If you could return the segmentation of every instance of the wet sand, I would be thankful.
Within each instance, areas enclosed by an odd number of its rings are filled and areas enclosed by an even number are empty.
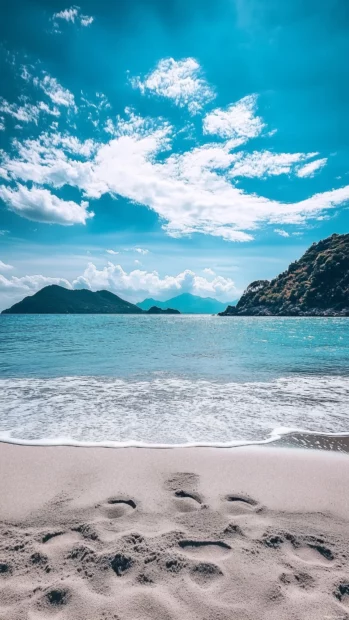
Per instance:
[[[315,450],[324,450],[334,452],[349,453],[349,436],[346,434],[324,434],[300,432],[295,432],[293,433],[288,433],[282,436],[274,442],[266,445],[270,446],[303,448]]]

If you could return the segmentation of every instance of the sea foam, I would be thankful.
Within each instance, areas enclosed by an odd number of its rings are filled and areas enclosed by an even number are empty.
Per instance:
[[[1,398],[0,409],[0,439],[17,443],[53,445],[151,446],[155,447],[182,446],[230,446],[272,441],[282,433],[298,430],[317,433],[348,433],[347,407],[349,392],[349,378],[345,376],[294,375],[267,382],[247,382],[243,383],[185,379],[158,374],[149,380],[127,380],[108,377],[63,377],[43,379],[35,378],[9,378],[0,381]]]

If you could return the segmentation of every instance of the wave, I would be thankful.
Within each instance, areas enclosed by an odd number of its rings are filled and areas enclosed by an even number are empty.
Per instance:
[[[155,447],[162,448],[183,446],[210,447],[228,447],[270,443],[286,433],[298,432],[337,435],[349,433],[347,407],[349,392],[349,377],[304,375],[290,376],[267,382],[248,382],[242,383],[195,380],[157,375],[147,380],[118,379],[107,377],[62,377],[45,379],[33,378],[0,379],[1,400],[0,407],[0,440],[13,443],[23,443],[31,445],[59,445],[121,447]]]

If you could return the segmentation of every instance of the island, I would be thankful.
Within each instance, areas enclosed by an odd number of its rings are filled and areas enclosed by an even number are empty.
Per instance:
[[[272,280],[258,280],[251,283],[245,291],[236,306],[229,305],[224,312],[220,312],[218,316],[349,316],[349,234],[333,235],[312,245],[299,260],[291,263],[287,270]]]
[[[1,314],[136,314],[140,315],[151,314],[180,314],[179,310],[168,308],[165,309],[153,307],[146,311],[133,304],[106,290],[101,290],[96,292],[86,289],[73,290],[57,285],[50,285],[43,288],[32,296],[28,296],[8,309],[4,310]]]
[[[165,309],[157,307],[158,306],[152,306],[152,307],[145,311],[144,312],[144,313],[149,314],[180,314],[179,310],[171,308],[165,308]]]

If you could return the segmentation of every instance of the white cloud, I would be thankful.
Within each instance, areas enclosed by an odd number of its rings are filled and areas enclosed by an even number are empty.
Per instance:
[[[274,233],[275,233],[281,236],[286,238],[290,236],[288,232],[282,229],[274,229]]]
[[[48,277],[41,275],[37,275],[18,277],[13,276],[8,278],[0,274],[0,310],[10,307],[21,300],[25,297],[33,294],[45,286],[52,284],[56,284],[71,289],[72,287],[69,281],[63,278]]]
[[[134,112],[132,108],[126,107],[124,111],[126,119],[117,114],[114,122],[109,117],[107,120],[104,128],[105,132],[110,134],[115,137],[130,136],[145,137],[150,135],[157,130],[161,129],[164,138],[170,134],[172,129],[169,124],[161,118],[155,120],[148,117],[144,118]],[[165,141],[163,145],[165,146]]]
[[[168,275],[161,277],[157,271],[149,272],[137,269],[128,273],[120,266],[109,262],[103,269],[99,269],[91,262],[82,275],[72,282],[73,288],[88,288],[92,290],[98,290],[105,288],[129,299],[139,301],[148,296],[164,299],[182,292],[188,292],[203,296],[214,296],[225,300],[230,299],[232,295],[236,295],[237,291],[234,282],[229,278],[215,276],[212,280],[199,276],[190,270],[186,270],[175,276]]]
[[[25,81],[29,83],[32,79],[32,75],[30,71],[26,65],[23,65],[22,64],[20,77]],[[33,68],[33,66],[30,67]]]
[[[10,178],[6,169],[1,166],[0,167],[0,177],[7,180],[10,180]]]
[[[111,134],[111,135],[115,135],[115,126],[111,119],[109,118],[108,118],[105,124],[104,129],[105,132]]]
[[[327,162],[327,158],[322,158],[309,163],[298,169],[297,174],[300,177],[309,177],[314,176],[315,172],[325,166]]]
[[[93,23],[94,17],[86,15],[81,14],[80,7],[76,6],[71,7],[63,10],[53,14],[53,20],[61,20],[72,23],[79,22],[83,26],[88,26]]]
[[[1,169],[15,179],[19,179],[23,181],[31,181],[37,184],[47,184],[60,189],[64,184],[80,187],[89,182],[88,176],[91,180],[91,163],[78,160],[70,160],[70,155],[79,155],[85,158],[94,151],[94,143],[88,140],[81,142],[73,136],[63,137],[58,133],[42,134],[35,140],[14,141],[13,144],[19,156],[15,159],[10,159],[9,155],[3,155],[3,165]]]
[[[96,152],[98,145],[91,139],[87,139],[83,141],[79,140],[77,137],[69,135],[62,135],[60,132],[52,134],[44,133],[39,136],[40,143],[46,149],[46,153],[49,153],[52,146],[59,147],[64,151],[75,155],[79,155],[85,158],[88,158]],[[29,144],[33,144],[30,141]]]
[[[79,224],[86,224],[86,220],[94,216],[93,212],[88,212],[88,202],[83,201],[80,205],[72,201],[66,201],[57,197],[47,190],[35,187],[35,186],[30,189],[25,186],[18,184],[16,188],[0,186],[0,196],[12,211],[27,219],[44,223],[68,225]]]
[[[7,264],[0,260],[0,272],[2,271],[6,271],[10,270],[14,268],[12,265]]]
[[[182,60],[176,61],[172,58],[169,58],[160,60],[155,70],[151,73],[143,80],[138,77],[130,80],[134,88],[139,88],[143,94],[149,92],[167,98],[171,100],[180,107],[187,107],[190,113],[195,114],[199,112],[205,104],[212,100],[215,96],[212,89],[201,75],[201,69],[199,63],[193,58],[187,58]]]
[[[57,13],[54,13],[53,18],[56,19],[60,19],[65,20],[65,21],[74,23],[77,16],[78,16],[79,8],[77,7],[72,7],[68,9],[65,9]]]
[[[38,106],[39,110],[44,112],[48,114],[56,117],[60,116],[60,111],[56,108],[50,108],[46,103],[41,101],[41,102],[38,103]]]
[[[249,95],[224,109],[219,108],[215,109],[206,115],[203,120],[203,129],[205,134],[217,135],[222,138],[232,140],[231,146],[238,146],[250,139],[260,135],[265,125],[260,117],[256,116],[257,100],[257,95]]]
[[[204,270],[203,268],[203,273],[205,273],[209,275],[213,275],[211,276],[215,275],[215,272],[210,268],[205,268]]]
[[[4,117],[0,117],[0,131],[4,131],[5,129],[5,121]]]
[[[72,287],[69,281],[63,278],[58,278],[48,277],[41,275],[37,275],[18,277],[13,276],[10,278],[0,275],[0,291],[7,291],[11,290],[26,293],[35,292],[48,285],[55,284],[71,289]]]
[[[35,76],[34,78],[32,72],[33,66],[29,67],[24,65],[21,68],[21,78],[28,83],[33,83],[34,86],[41,89],[52,102],[57,106],[61,106],[74,109],[74,111],[77,111],[74,96],[70,91],[62,86],[56,79],[45,72],[42,72],[41,77]],[[37,107],[39,111],[44,111],[54,116],[60,116],[60,111],[56,106],[52,109],[44,102],[38,102],[37,106],[32,107]]]
[[[105,111],[111,108],[111,105],[108,100],[106,96],[102,93],[96,91],[93,102],[89,97],[88,99],[82,91],[81,93],[79,109],[86,108],[87,110],[87,118],[90,122],[95,128],[99,128],[102,121],[105,123]],[[108,121],[110,121],[111,129],[111,134],[113,131],[113,124],[110,118]],[[109,131],[108,130],[105,126],[105,131]]]
[[[0,229],[0,236],[3,236],[9,233],[9,230],[2,229],[1,231]]]
[[[140,261],[136,259],[134,262],[136,265],[142,265],[141,261]]]
[[[30,276],[25,276],[18,278],[13,276],[11,279],[12,283],[16,286],[25,287],[32,291],[36,291],[44,287],[52,284],[56,284],[64,287],[69,289],[73,289],[71,284],[66,278],[49,277],[41,275],[34,275]]]
[[[81,15],[81,19],[80,22],[82,26],[88,26],[92,24],[94,20],[94,18],[93,16]]]
[[[46,74],[40,79],[36,77],[33,80],[34,85],[40,87],[44,92],[51,100],[55,105],[67,107],[71,107],[75,109],[75,100],[73,94],[67,89],[62,86],[56,79],[47,74]]]
[[[101,112],[111,108],[111,104],[109,103],[108,99],[105,94],[100,92],[96,92],[94,97],[94,101],[92,101],[85,96],[81,90],[80,104],[80,108],[86,107],[89,111],[88,114],[88,118],[96,127],[100,121],[100,114]]]
[[[268,176],[274,176],[284,174],[288,174],[294,170],[294,166],[300,162],[316,156],[319,153],[275,153],[268,151],[254,151],[256,152],[246,154],[242,152],[236,153],[236,160],[230,172],[230,177],[245,177],[254,178],[252,177],[262,178]]]
[[[138,247],[134,247],[136,248],[127,248],[122,251],[126,252],[129,251],[136,252],[139,254],[143,255],[147,255],[149,252],[149,250],[140,248]],[[111,249],[107,249],[106,252],[112,255],[116,255],[120,254],[120,251],[115,251]]]
[[[309,218],[315,217],[320,220],[328,216],[321,214],[324,211],[335,207],[349,201],[349,185],[343,187],[314,195],[309,198],[297,203],[288,205],[288,213],[285,213],[283,219],[279,218],[280,223],[304,223]]]
[[[324,216],[323,212],[349,200],[349,186],[320,194],[296,203],[284,203],[246,192],[232,184],[230,174],[240,154],[231,154],[229,141],[222,144],[210,144],[179,154],[172,153],[158,161],[156,156],[169,150],[173,129],[166,123],[142,124],[136,119],[133,127],[122,122],[120,132],[105,144],[93,144],[86,147],[77,142],[76,150],[84,149],[87,161],[78,160],[54,144],[62,146],[55,134],[42,136],[38,139],[16,144],[18,155],[15,159],[5,158],[1,166],[15,179],[60,187],[67,184],[78,188],[88,197],[97,199],[106,194],[123,197],[153,209],[160,217],[168,234],[177,237],[197,232],[221,237],[231,241],[250,241],[253,237],[252,232],[265,224],[305,223],[308,219]],[[268,168],[262,152],[260,168],[275,174],[275,165],[280,173],[285,154],[280,155],[281,159],[276,166],[275,157],[267,152]],[[259,158],[255,155],[252,165],[257,166]],[[289,166],[293,155],[286,155]],[[306,158],[314,154],[302,154]]]
[[[32,122],[37,123],[40,111],[37,106],[26,103],[22,105],[9,102],[3,98],[0,98],[0,112],[1,112],[10,116],[21,122]]]

